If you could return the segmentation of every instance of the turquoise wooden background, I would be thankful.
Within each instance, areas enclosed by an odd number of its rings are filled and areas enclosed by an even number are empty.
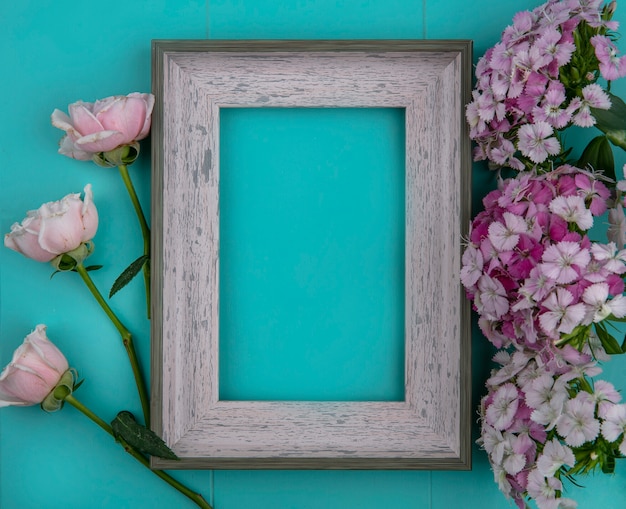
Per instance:
[[[110,0],[105,3],[64,0],[1,1],[0,7],[0,56],[2,60],[1,92],[3,121],[0,130],[0,227],[4,233],[30,209],[78,190],[91,181],[101,218],[93,261],[107,266],[93,276],[102,289],[141,251],[136,221],[116,171],[64,158],[56,153],[60,132],[49,124],[49,113],[79,99],[90,101],[106,96],[150,89],[150,40],[156,38],[473,38],[477,57],[493,44],[516,11],[536,6],[535,2],[399,0]],[[69,407],[53,415],[32,407],[0,409],[0,505],[1,509],[111,508],[185,508],[194,506],[127,456],[102,431]],[[498,509],[510,506],[496,488],[484,454],[475,448],[472,472],[292,471],[193,471],[173,473],[207,498],[218,509],[363,509],[384,507],[390,509]],[[122,407],[139,413],[125,356],[115,332],[77,277],[65,274],[50,280],[51,269],[2,248],[0,258],[0,364],[5,365],[24,336],[39,323],[48,324],[50,335],[86,379],[77,396],[108,420]],[[626,505],[626,462],[622,461],[615,476],[584,479],[585,489],[570,489],[582,508],[623,509]],[[143,289],[137,281],[113,299],[113,304],[135,335],[141,358],[147,361],[149,353],[148,321],[142,316]],[[476,332],[473,339],[473,395],[478,401],[489,367],[490,349]],[[149,203],[149,146],[144,144],[142,158],[130,169],[146,208]],[[624,389],[626,359],[615,359],[605,367],[605,376]],[[475,205],[491,184],[490,177],[477,168],[473,178]],[[339,373],[335,387],[349,386],[354,375]],[[290,366],[289,350],[273,361]],[[626,21],[626,6],[618,7],[617,19]],[[393,380],[382,397],[394,399]],[[626,89],[621,83],[616,90],[624,97]]]

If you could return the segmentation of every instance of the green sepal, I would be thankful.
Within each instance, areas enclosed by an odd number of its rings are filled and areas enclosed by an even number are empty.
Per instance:
[[[95,247],[93,241],[89,241],[82,243],[75,249],[59,255],[50,261],[51,265],[57,270],[50,276],[53,277],[58,272],[75,271],[77,265],[82,262],[93,253]]]
[[[111,423],[114,435],[118,439],[122,439],[133,448],[143,453],[166,459],[176,460],[180,459],[175,454],[165,443],[162,439],[149,429],[137,422],[131,412],[125,411],[120,411]]]
[[[149,262],[149,255],[142,255],[137,259],[130,264],[118,277],[112,286],[109,295],[109,299],[116,293],[123,288],[139,274],[145,264]]]
[[[134,141],[129,144],[117,147],[109,151],[96,153],[92,156],[92,160],[101,167],[109,168],[132,164],[137,159],[140,150],[140,146],[138,142]]]
[[[68,369],[61,377],[59,381],[55,387],[41,403],[41,408],[47,412],[54,412],[60,410],[63,406],[65,398],[71,394],[78,387],[75,383],[76,373],[74,369]]]
[[[74,270],[77,264],[76,260],[67,254],[62,254],[57,257],[51,262],[58,270],[54,272],[61,272],[70,271]]]
[[[607,137],[604,135],[600,135],[590,141],[586,147],[577,163],[578,168],[585,169],[589,166],[594,170],[602,171],[603,174],[614,181],[616,180],[613,152]]]
[[[609,110],[590,108],[592,114],[596,120],[596,127],[606,134],[607,138],[615,145],[626,150],[626,103],[620,98],[607,91],[606,92],[610,99],[612,104]]]

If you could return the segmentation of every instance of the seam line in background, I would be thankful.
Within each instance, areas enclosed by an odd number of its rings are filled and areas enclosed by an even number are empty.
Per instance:
[[[422,21],[423,25],[422,32],[422,37],[423,39],[427,39],[427,17],[426,13],[427,9],[427,0],[422,0]]]

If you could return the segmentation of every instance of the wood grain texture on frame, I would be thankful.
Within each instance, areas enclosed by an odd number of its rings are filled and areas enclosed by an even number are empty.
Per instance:
[[[471,86],[471,41],[251,41],[153,41],[153,91],[156,96],[152,135],[153,167],[152,223],[153,239],[152,400],[153,428],[179,456],[182,461],[151,460],[155,468],[466,469],[470,467],[471,386],[469,305],[463,295],[459,279],[462,234],[470,218],[470,146],[463,117]],[[406,108],[405,217],[405,399],[400,402],[219,401],[219,113],[221,107],[369,107]]]

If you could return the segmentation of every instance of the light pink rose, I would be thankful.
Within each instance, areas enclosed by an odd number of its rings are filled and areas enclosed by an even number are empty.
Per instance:
[[[23,343],[14,353],[12,361],[0,374],[0,407],[11,406],[27,406],[41,403],[60,381],[62,376],[69,368],[67,360],[58,348],[46,337],[46,325],[38,325],[34,331],[26,337]]]
[[[113,96],[91,103],[79,101],[68,106],[69,116],[56,108],[51,116],[52,124],[56,127],[65,131],[66,135],[60,142],[59,153],[75,159],[84,160],[92,159],[93,154],[110,151],[120,146],[127,145],[147,137],[150,129],[152,112],[155,100],[154,95],[134,92],[126,96]]]
[[[69,194],[59,201],[42,204],[37,210],[29,211],[26,218],[20,224],[14,223],[11,228],[11,232],[5,235],[4,242],[5,246],[35,260],[45,262],[50,261],[59,255],[76,249],[83,243],[90,241],[95,236],[98,225],[98,214],[94,204],[90,183],[84,187],[84,200],[80,199],[80,194]]]

